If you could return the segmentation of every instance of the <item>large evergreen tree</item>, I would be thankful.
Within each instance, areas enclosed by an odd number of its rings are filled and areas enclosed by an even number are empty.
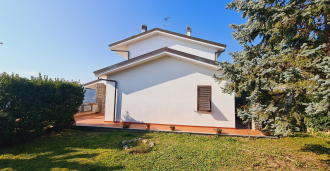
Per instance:
[[[227,80],[223,91],[229,93],[246,94],[248,105],[241,107],[237,110],[237,114],[246,121],[253,119],[263,122],[265,129],[274,131],[276,135],[291,135],[298,127],[302,127],[314,117],[328,117],[330,106],[330,21],[330,0],[261,0],[257,1],[247,0],[237,0],[227,4],[226,8],[240,12],[247,22],[243,24],[231,24],[230,26],[234,31],[232,35],[239,43],[243,47],[243,51],[230,53],[233,59],[233,63],[225,62],[219,64],[219,71],[225,75],[223,77],[215,76],[218,81]]]

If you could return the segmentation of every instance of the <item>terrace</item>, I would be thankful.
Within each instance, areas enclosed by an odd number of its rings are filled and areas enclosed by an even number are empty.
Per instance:
[[[104,113],[98,114],[89,114],[85,115],[75,116],[76,126],[95,128],[104,128],[115,129],[120,131],[126,129],[124,130],[139,131],[146,131],[145,123],[131,123],[130,128],[122,128],[124,123],[120,122],[116,122],[104,121]],[[149,132],[171,132],[180,133],[203,134],[217,134],[213,129],[216,127],[191,126],[175,125],[175,131],[171,131],[168,127],[172,125],[160,124],[152,124],[151,122]],[[235,136],[246,136],[261,137],[265,137],[260,131],[248,129],[247,130],[246,126],[237,121],[236,124],[236,128],[220,128],[223,130],[222,135]]]

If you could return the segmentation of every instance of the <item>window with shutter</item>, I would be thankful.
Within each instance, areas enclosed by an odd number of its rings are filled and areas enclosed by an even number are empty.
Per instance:
[[[197,86],[197,110],[200,111],[206,111],[210,112],[211,110],[211,86]]]

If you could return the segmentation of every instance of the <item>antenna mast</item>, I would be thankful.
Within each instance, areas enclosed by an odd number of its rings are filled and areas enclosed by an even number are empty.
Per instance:
[[[169,17],[165,17],[163,21],[163,25],[162,28],[163,30],[166,26],[170,24],[171,23],[165,24],[170,17],[169,15]]]

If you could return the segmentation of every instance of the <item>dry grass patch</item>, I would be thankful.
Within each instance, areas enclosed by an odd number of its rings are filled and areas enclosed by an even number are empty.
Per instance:
[[[138,143],[137,146],[133,147],[129,149],[128,150],[129,153],[131,154],[135,154],[148,153],[152,150],[151,149],[147,144],[143,143]]]

